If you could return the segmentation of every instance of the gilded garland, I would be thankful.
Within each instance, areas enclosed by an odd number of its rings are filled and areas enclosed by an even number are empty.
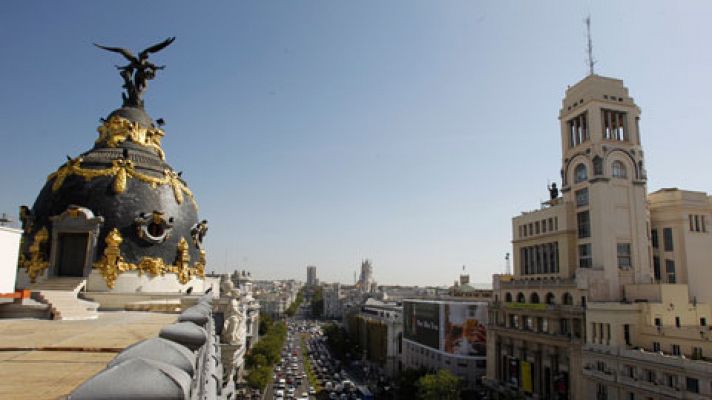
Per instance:
[[[28,275],[32,283],[34,283],[37,276],[47,268],[49,264],[44,258],[41,249],[42,244],[47,241],[49,236],[46,228],[42,227],[35,235],[32,243],[29,248],[29,253],[30,257],[28,260],[23,253],[19,258],[19,263],[20,267],[25,268]]]
[[[161,159],[165,161],[165,155],[161,147],[161,139],[165,134],[161,129],[155,128],[143,128],[139,123],[131,121],[120,116],[114,115],[97,128],[100,137],[96,140],[96,144],[103,144],[109,147],[114,148],[125,141],[130,140],[133,142],[155,150]]]
[[[136,170],[131,160],[117,159],[112,161],[112,167],[103,169],[82,168],[81,164],[84,160],[80,157],[68,161],[57,171],[48,176],[48,181],[54,179],[52,186],[53,191],[59,190],[68,176],[73,175],[82,176],[85,180],[89,180],[103,176],[113,176],[114,180],[112,184],[112,189],[114,193],[120,193],[125,192],[128,178],[134,178],[151,185],[154,188],[160,185],[169,185],[172,187],[175,199],[181,205],[185,195],[189,196],[197,208],[192,192],[183,182],[174,171],[166,168],[163,173],[163,177],[156,177],[144,174]]]
[[[191,267],[187,241],[182,237],[177,247],[177,259],[174,265],[165,263],[162,258],[143,257],[138,264],[126,263],[120,253],[119,245],[124,241],[118,229],[114,228],[106,237],[105,241],[106,245],[103,256],[98,262],[94,263],[94,268],[99,269],[109,288],[114,288],[115,281],[120,273],[128,271],[138,271],[139,275],[146,273],[156,276],[162,276],[166,273],[175,273],[178,279],[181,284],[186,284],[193,278],[197,276],[204,277],[205,263],[205,252],[201,251],[199,260]]]

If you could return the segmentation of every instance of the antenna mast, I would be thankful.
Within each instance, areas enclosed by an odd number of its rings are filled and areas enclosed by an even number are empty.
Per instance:
[[[593,51],[591,35],[591,19],[589,14],[585,20],[586,25],[587,29],[587,52],[588,56],[587,63],[589,67],[589,74],[592,75],[594,74],[594,65],[596,62],[593,57]]]

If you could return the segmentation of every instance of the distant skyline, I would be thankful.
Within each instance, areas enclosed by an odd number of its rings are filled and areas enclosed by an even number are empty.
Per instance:
[[[177,41],[156,56],[155,63],[168,65],[148,86],[146,112],[167,121],[163,146],[169,163],[182,174],[197,197],[200,218],[210,221],[206,242],[208,271],[250,270],[256,279],[306,279],[306,265],[316,265],[319,280],[350,283],[364,258],[371,259],[378,284],[450,285],[465,267],[473,282],[489,282],[493,273],[505,272],[505,254],[511,251],[511,217],[536,208],[547,198],[546,183],[560,180],[561,147],[558,114],[566,88],[587,76],[585,17],[591,15],[596,74],[622,79],[642,111],[640,124],[650,192],[666,187],[712,192],[712,169],[697,167],[709,159],[712,137],[707,117],[712,106],[712,53],[706,44],[712,35],[712,2],[612,1],[502,1],[216,2],[208,4],[160,1],[135,4],[39,1],[6,3],[0,16],[0,44],[4,54],[0,68],[1,172],[0,211],[16,219],[19,205],[32,205],[47,177],[65,161],[65,154],[76,156],[93,145],[99,120],[120,105],[121,81],[113,65],[124,63],[120,57],[94,48],[92,42],[137,50],[174,35]]]

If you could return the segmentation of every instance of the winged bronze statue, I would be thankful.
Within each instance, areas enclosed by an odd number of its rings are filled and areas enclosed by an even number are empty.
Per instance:
[[[148,81],[154,79],[157,71],[165,68],[165,66],[158,66],[148,61],[150,53],[156,53],[170,45],[175,39],[175,37],[170,37],[164,41],[149,47],[140,52],[137,58],[131,51],[124,48],[112,47],[104,46],[94,43],[95,46],[101,49],[121,54],[129,61],[129,64],[122,66],[116,66],[124,82],[123,88],[126,89],[126,93],[122,93],[123,106],[138,107],[143,108],[144,103],[142,98],[147,86]]]

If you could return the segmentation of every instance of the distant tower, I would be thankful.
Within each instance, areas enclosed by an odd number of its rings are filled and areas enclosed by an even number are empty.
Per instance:
[[[317,285],[317,281],[316,266],[310,265],[311,266],[307,266],[307,286],[311,286],[312,287]]]
[[[511,273],[511,266],[510,257],[510,253],[506,253],[505,258],[505,264],[506,262],[505,269],[505,274],[510,275]]]

